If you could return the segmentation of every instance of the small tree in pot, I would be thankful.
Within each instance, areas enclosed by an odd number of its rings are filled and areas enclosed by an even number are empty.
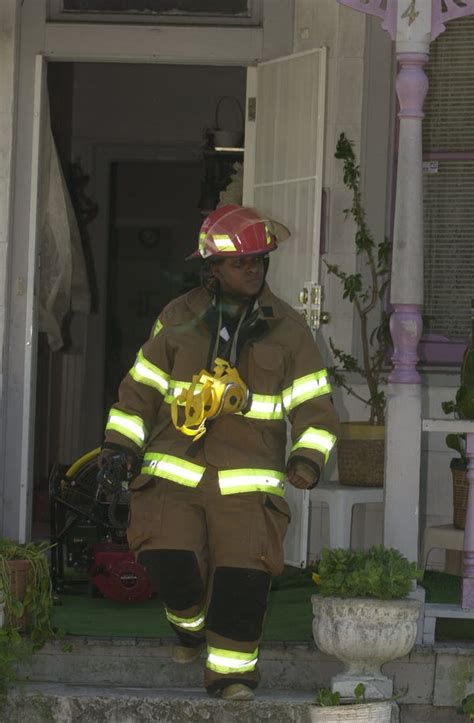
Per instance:
[[[360,183],[360,168],[356,161],[352,143],[342,132],[337,143],[335,157],[343,161],[343,182],[352,194],[352,206],[345,210],[346,218],[351,216],[356,226],[355,241],[357,256],[362,259],[368,273],[366,281],[362,272],[349,274],[336,265],[326,263],[328,271],[339,279],[343,290],[343,298],[353,304],[358,318],[362,357],[361,362],[351,354],[338,348],[329,338],[330,347],[338,365],[329,368],[329,373],[335,384],[366,405],[369,410],[368,423],[343,423],[338,450],[339,477],[341,484],[379,486],[383,485],[384,432],[386,399],[382,387],[386,380],[383,374],[383,368],[387,353],[391,345],[388,314],[382,310],[380,324],[371,327],[371,319],[384,297],[389,281],[391,253],[391,244],[387,238],[376,244],[366,222],[366,215],[362,203]],[[366,395],[354,389],[347,377],[348,373],[359,375],[368,387]]]

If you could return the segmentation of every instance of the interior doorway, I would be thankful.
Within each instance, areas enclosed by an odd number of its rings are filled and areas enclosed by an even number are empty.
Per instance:
[[[150,334],[153,325],[159,313],[171,300],[199,284],[199,274],[194,262],[186,263],[185,258],[194,250],[202,218],[199,206],[203,173],[202,162],[198,160],[170,161],[153,162],[118,162],[111,165],[111,199],[110,232],[108,254],[107,316],[104,401],[106,410],[116,400],[119,383],[133,363],[137,351]]]
[[[47,478],[54,463],[68,464],[100,444],[109,405],[116,399],[118,383],[132,363],[136,352],[149,335],[154,319],[168,301],[198,283],[197,268],[183,260],[195,248],[201,219],[211,208],[205,186],[210,164],[205,155],[209,148],[208,130],[216,127],[216,108],[223,97],[235,98],[242,108],[245,104],[246,69],[241,67],[148,65],[111,63],[55,63],[49,63],[48,80],[51,124],[66,181],[70,184],[72,164],[80,164],[84,197],[97,207],[97,214],[86,227],[85,251],[89,254],[93,303],[90,314],[68,316],[64,324],[64,346],[58,351],[51,351],[44,334],[40,333],[36,417],[34,517],[36,536],[48,533]],[[242,121],[234,103],[221,104],[218,124],[238,131]],[[226,173],[219,177],[221,185],[229,181],[229,158]]]

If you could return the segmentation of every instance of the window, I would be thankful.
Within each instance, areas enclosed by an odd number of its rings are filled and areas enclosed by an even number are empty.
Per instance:
[[[53,20],[83,22],[128,22],[206,24],[227,24],[256,25],[260,21],[258,0],[199,0],[199,4],[194,0],[49,0],[49,18]]]
[[[470,16],[449,23],[444,33],[431,45],[429,62],[426,69],[430,84],[425,106],[425,118],[423,123],[424,183],[424,306],[426,339],[422,345],[422,357],[426,363],[459,364],[471,327],[470,315],[471,301],[474,296],[474,17]]]

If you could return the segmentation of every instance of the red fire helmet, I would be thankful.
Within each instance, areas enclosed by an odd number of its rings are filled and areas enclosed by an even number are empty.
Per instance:
[[[201,257],[205,259],[211,257],[231,257],[266,254],[276,249],[279,243],[289,237],[290,231],[280,223],[261,217],[255,209],[244,207],[234,204],[229,204],[216,209],[207,216],[200,229],[198,250],[192,254],[189,258]]]

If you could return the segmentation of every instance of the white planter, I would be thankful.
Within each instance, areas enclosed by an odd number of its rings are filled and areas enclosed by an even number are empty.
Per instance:
[[[372,699],[389,698],[393,693],[393,682],[383,675],[380,668],[384,663],[408,654],[415,643],[417,630],[417,622],[421,605],[420,601],[411,599],[382,601],[377,599],[324,597],[313,594],[313,635],[317,646],[322,652],[335,657],[345,664],[345,671],[331,679],[331,690],[340,692],[342,698],[353,698],[355,685],[362,682],[366,688],[366,697]]]
[[[375,702],[374,703],[347,705],[343,705],[332,707],[326,707],[312,706],[310,710],[310,719],[312,723],[390,723],[391,717],[392,706],[391,702]]]

